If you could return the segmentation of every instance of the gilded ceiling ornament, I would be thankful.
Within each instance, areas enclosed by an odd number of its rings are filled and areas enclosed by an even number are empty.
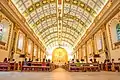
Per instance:
[[[83,0],[59,0],[61,4],[61,1],[63,1],[63,8],[60,7],[61,11],[60,9],[59,19],[61,22],[59,23],[61,27],[64,27],[64,29],[62,28],[60,28],[60,30],[63,29],[64,31],[61,35],[65,34],[64,35],[63,37],[67,36],[67,37],[71,38],[70,39],[64,38],[67,39],[66,42],[67,43],[69,44],[67,41],[71,39],[73,40],[73,42],[70,42],[70,44],[72,44],[77,41],[77,37],[81,37],[82,33],[83,35],[84,31],[86,31],[85,27],[89,28],[90,25],[94,20],[98,13],[98,11],[102,9],[108,0],[96,0],[99,2],[96,2],[92,0],[86,0],[89,2],[87,2]],[[32,24],[32,30],[35,31],[35,34],[39,35],[38,37],[42,38],[41,36],[48,36],[44,38],[46,41],[51,39],[52,39],[54,35],[56,35],[58,30],[56,25],[55,26],[52,24],[56,24],[57,23],[58,17],[57,13],[58,7],[56,6],[57,2],[57,0],[44,0],[36,2],[35,0],[26,0],[25,2],[22,0],[17,1],[15,0],[11,0],[18,10],[23,16],[26,20],[30,27]],[[56,39],[54,38],[52,42],[53,43],[55,42]],[[74,37],[75,36],[75,38],[73,37],[71,37],[71,33]],[[64,40],[63,38],[60,40]],[[54,26],[49,26],[52,25],[53,25]],[[28,3],[30,4],[25,4]],[[62,17],[61,15],[62,13]],[[49,35],[49,39],[48,38]],[[94,5],[91,5],[92,4]],[[93,7],[94,6],[96,7]],[[64,33],[65,32],[67,33]],[[68,33],[70,34],[67,34]],[[81,35],[78,35],[79,34]]]

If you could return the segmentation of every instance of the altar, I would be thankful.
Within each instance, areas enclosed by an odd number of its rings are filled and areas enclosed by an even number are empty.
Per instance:
[[[64,64],[68,62],[68,55],[67,51],[63,48],[57,48],[53,51],[52,56],[52,61],[56,64],[60,65]]]

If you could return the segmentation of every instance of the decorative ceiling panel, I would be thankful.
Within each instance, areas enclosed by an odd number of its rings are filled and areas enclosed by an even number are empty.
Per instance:
[[[90,26],[96,17],[102,9],[107,2],[109,0],[12,0],[13,3],[26,20],[26,21],[32,30],[37,34],[41,41],[42,40],[45,44],[47,49],[48,48],[58,46],[74,46],[75,42],[77,42],[78,38],[81,38],[82,36],[85,32]],[[57,3],[60,2],[62,3]]]

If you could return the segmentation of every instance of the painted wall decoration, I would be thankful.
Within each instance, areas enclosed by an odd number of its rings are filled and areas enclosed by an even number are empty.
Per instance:
[[[32,52],[32,42],[29,38],[28,40],[28,54],[31,54]]]
[[[120,23],[116,25],[117,36],[118,42],[120,40]]]
[[[24,36],[20,31],[18,41],[18,49],[23,50],[24,42]]]

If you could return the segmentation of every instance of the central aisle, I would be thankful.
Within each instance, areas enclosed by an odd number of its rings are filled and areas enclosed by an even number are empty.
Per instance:
[[[58,68],[53,71],[51,72],[68,72],[64,69],[62,68]]]
[[[68,72],[61,68],[59,68],[57,69],[52,72],[0,72],[0,80],[120,80],[120,73],[116,72]]]

